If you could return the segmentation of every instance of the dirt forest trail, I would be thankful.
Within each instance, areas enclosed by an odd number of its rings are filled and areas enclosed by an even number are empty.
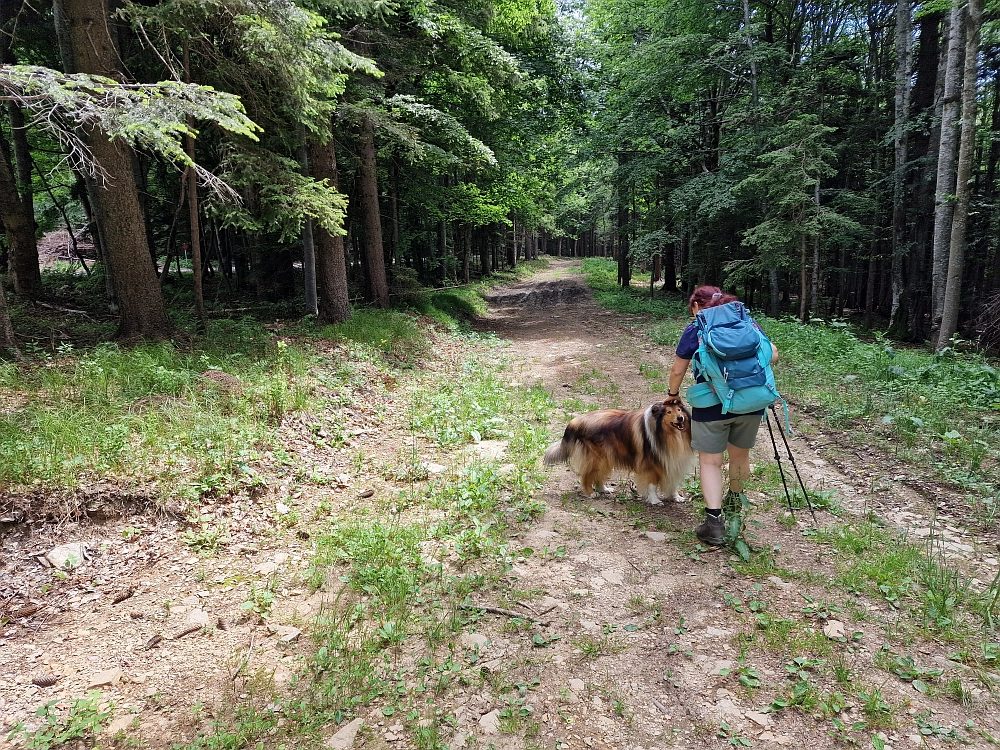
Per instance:
[[[805,538],[802,531],[813,524],[803,510],[792,527],[776,522],[784,501],[779,490],[761,494],[751,479],[747,495],[765,511],[755,513],[757,543],[776,552],[776,564],[796,577],[746,576],[734,570],[731,552],[701,548],[690,531],[700,520],[689,502],[652,507],[637,502],[629,482],[617,477],[615,494],[588,500],[579,496],[577,478],[567,468],[555,467],[543,491],[549,510],[516,543],[535,552],[513,570],[512,587],[544,592],[544,599],[527,603],[548,624],[538,630],[547,647],[519,656],[546,661],[537,692],[545,746],[621,748],[741,746],[741,738],[761,747],[841,747],[828,733],[830,725],[791,711],[762,713],[776,692],[784,691],[797,636],[804,655],[810,642],[832,646],[837,659],[851,663],[855,678],[879,684],[889,702],[903,707],[904,716],[930,710],[941,725],[949,718],[958,727],[968,714],[951,704],[933,705],[904,682],[873,673],[871,661],[884,642],[873,620],[892,612],[888,606],[858,599],[853,618],[844,605],[829,620],[843,621],[848,647],[823,635],[828,618],[804,619],[805,594],[815,602],[832,597],[824,585],[836,571],[822,550]],[[554,436],[573,413],[605,407],[638,408],[663,398],[648,373],[668,371],[673,350],[653,344],[646,332],[651,323],[599,307],[583,284],[578,261],[552,260],[548,270],[490,296],[490,314],[476,326],[512,340],[517,378],[527,385],[537,380],[567,407],[552,428]],[[922,500],[905,490],[872,492],[877,463],[845,475],[810,447],[801,435],[790,443],[808,488],[834,491],[849,514],[895,509],[902,522],[923,527]],[[802,631],[766,653],[741,652],[741,644],[751,643],[754,623],[734,600],[750,599],[778,616],[802,622]],[[899,730],[880,733],[885,747],[937,746],[939,739],[925,739],[901,717]],[[757,467],[775,463],[764,427],[751,458]],[[509,651],[489,652],[506,641],[501,632],[485,630],[491,641],[483,658],[510,657]],[[920,659],[946,662],[944,647],[920,643]],[[860,707],[849,702],[842,721],[865,720]],[[844,522],[819,509],[819,526]],[[752,680],[735,679],[752,667]]]
[[[964,530],[950,500],[935,509],[932,480],[793,410],[793,450],[806,483],[840,514],[817,509],[818,530],[804,511],[789,519],[766,430],[753,451],[749,535],[757,551],[746,564],[727,549],[706,549],[692,535],[701,513],[692,501],[653,506],[638,502],[628,478],[615,476],[612,494],[584,500],[574,474],[560,466],[538,474],[510,440],[464,437],[447,445],[411,422],[419,399],[455,383],[518,394],[551,393],[551,422],[524,423],[556,438],[573,414],[604,407],[638,408],[663,398],[673,350],[654,343],[649,330],[660,321],[601,308],[584,282],[579,260],[552,258],[544,271],[487,294],[488,311],[472,324],[485,337],[432,332],[418,359],[396,369],[356,358],[336,384],[344,393],[322,413],[293,412],[276,425],[276,445],[256,459],[259,482],[219,495],[205,494],[193,508],[160,505],[103,481],[72,491],[0,498],[0,746],[25,746],[15,728],[47,702],[80,700],[94,689],[91,714],[112,701],[116,712],[93,732],[101,748],[333,748],[365,750],[647,750],[742,747],[835,748],[988,747],[999,733],[996,696],[1000,650],[970,627],[948,638],[913,615],[941,604],[924,599],[933,582],[911,587],[919,554],[884,529],[894,523],[919,544],[931,532],[950,562],[987,583],[997,574],[996,540]],[[374,595],[351,600],[348,582],[359,561],[328,540],[354,525],[388,548],[412,533],[414,578],[404,591],[416,603],[401,638],[363,642],[375,664],[346,697],[374,687],[347,712],[298,726],[296,701],[311,701],[330,674],[311,667],[335,616],[353,602],[373,606]],[[490,519],[506,519],[515,476],[523,478],[531,506],[546,509],[532,521],[503,522],[490,553],[463,558],[456,546],[468,537],[439,533],[458,504],[446,490],[468,480],[470,469],[486,472]],[[39,558],[66,544],[79,545],[80,566],[64,572],[40,566]],[[323,353],[317,367],[353,356],[346,343],[312,342]],[[378,611],[373,614],[340,635],[357,639],[378,627]],[[449,391],[438,402],[443,420],[461,399]],[[471,581],[469,589],[435,588],[442,580]],[[482,531],[465,515],[461,533]]]

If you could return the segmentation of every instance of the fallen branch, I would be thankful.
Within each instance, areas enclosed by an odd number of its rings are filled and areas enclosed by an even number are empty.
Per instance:
[[[460,604],[459,609],[475,611],[483,611],[491,614],[495,614],[513,618],[525,619],[525,614],[506,609],[486,605],[468,604]],[[539,622],[540,625],[548,625],[550,622]]]
[[[51,304],[36,300],[34,304],[60,312],[76,314],[82,315],[93,322],[98,322],[85,311],[73,309]]]

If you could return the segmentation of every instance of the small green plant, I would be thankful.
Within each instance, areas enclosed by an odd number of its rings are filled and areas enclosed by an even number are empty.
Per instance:
[[[785,671],[801,680],[808,680],[810,677],[810,670],[815,670],[825,665],[827,660],[802,656],[794,658],[785,665]]]
[[[607,634],[605,634],[600,637],[586,635],[572,641],[575,646],[580,649],[581,653],[586,657],[595,659],[601,656],[615,654],[619,653],[625,649],[625,645],[613,639]]]
[[[741,658],[740,662],[732,669],[725,668],[719,671],[720,676],[727,676],[731,674],[736,676],[741,686],[748,688],[755,688],[760,687],[762,679],[760,674],[756,669],[749,665]]]
[[[215,553],[229,541],[229,533],[227,528],[223,526],[210,524],[203,520],[199,527],[190,529],[182,534],[182,541],[195,552],[207,556]]]
[[[912,686],[919,692],[926,693],[928,689],[927,680],[943,675],[943,670],[939,669],[929,669],[921,667],[915,664],[914,660],[911,656],[905,655],[896,657],[893,663],[892,670],[898,676],[905,681],[911,682]]]
[[[259,588],[256,583],[252,583],[248,599],[241,604],[241,608],[245,611],[265,620],[270,617],[271,610],[275,602],[275,589],[276,582],[273,581],[269,584]]]
[[[806,600],[807,604],[802,610],[803,614],[815,617],[818,619],[825,621],[829,619],[836,613],[842,613],[842,609],[836,605],[817,600],[805,594],[800,595]]]
[[[845,745],[857,747],[860,743],[857,737],[852,736],[851,732],[858,732],[866,728],[865,722],[861,721],[854,722],[849,726],[835,715],[831,720],[833,728],[827,734],[837,742]]]
[[[129,542],[133,541],[141,535],[142,531],[134,527],[130,526],[122,531],[122,537],[124,541]]]
[[[945,688],[945,692],[951,697],[963,706],[967,708],[973,704],[973,695],[971,691],[965,684],[961,678],[955,678],[947,682]]]
[[[727,745],[731,747],[736,747],[747,748],[752,747],[752,743],[738,733],[726,723],[721,723],[716,733],[717,737],[725,740]]]
[[[965,742],[966,738],[953,726],[944,726],[939,723],[932,720],[930,712],[922,712],[914,715],[914,720],[917,726],[919,733],[923,737],[941,740],[946,742],[955,741]]]
[[[895,726],[895,709],[886,701],[880,687],[874,687],[869,689],[857,691],[855,695],[860,702],[862,711],[865,716],[869,726],[875,728],[890,728]]]
[[[78,698],[70,701],[64,714],[56,706],[63,701],[59,700],[49,701],[36,710],[35,715],[42,720],[42,726],[33,731],[25,729],[24,724],[19,724],[8,736],[8,741],[13,741],[18,734],[25,740],[25,746],[34,750],[47,750],[65,745],[73,740],[89,741],[99,734],[104,724],[114,713],[114,703],[105,704],[101,691],[89,691],[86,698]]]

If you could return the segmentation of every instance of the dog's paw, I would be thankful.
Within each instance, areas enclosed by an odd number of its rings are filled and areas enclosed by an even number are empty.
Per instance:
[[[614,491],[614,485],[600,485],[597,489],[597,494],[612,494]]]

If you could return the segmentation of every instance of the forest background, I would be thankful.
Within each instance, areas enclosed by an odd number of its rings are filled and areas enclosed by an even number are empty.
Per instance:
[[[421,285],[440,287],[492,273],[540,253],[615,257],[624,284],[639,263],[668,291],[717,282],[773,315],[789,310],[804,320],[852,317],[899,340],[946,346],[954,334],[997,336],[1000,280],[996,204],[1000,117],[996,29],[981,0],[966,3],[750,2],[707,4],[699,0],[434,2],[229,0],[104,3],[100,0],[2,3],[4,119],[0,151],[0,218],[7,233],[0,261],[9,300],[0,300],[0,343],[12,350],[106,338],[157,339],[204,327],[208,317],[284,306],[284,314],[314,313],[320,322],[342,322],[357,304],[405,304]],[[65,263],[39,263],[38,237],[65,228]],[[89,314],[72,335],[45,317],[55,307]]]

